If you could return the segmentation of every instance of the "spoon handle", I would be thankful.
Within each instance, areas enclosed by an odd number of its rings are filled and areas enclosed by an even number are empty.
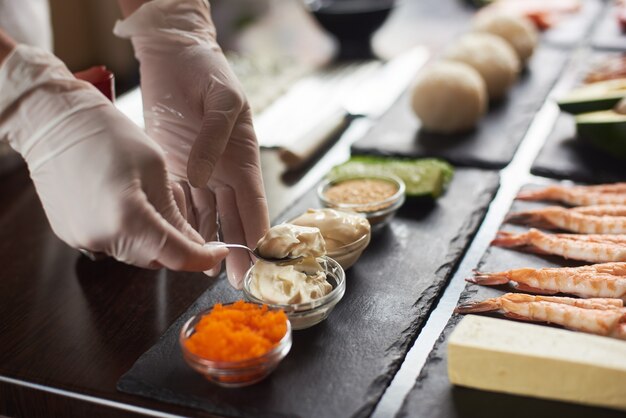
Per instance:
[[[259,256],[252,250],[248,247],[240,244],[233,244],[225,243],[217,241],[213,241],[205,243],[205,246],[213,246],[224,247],[234,249],[242,249],[247,251],[253,255],[254,257],[259,258]]]
[[[276,259],[263,257],[255,251],[246,246],[238,244],[232,244],[215,241],[205,243],[205,246],[218,246],[235,249],[241,249],[246,250],[256,258],[267,262],[274,263],[281,265],[287,265],[299,263],[304,257],[300,256],[292,258],[284,258]]]

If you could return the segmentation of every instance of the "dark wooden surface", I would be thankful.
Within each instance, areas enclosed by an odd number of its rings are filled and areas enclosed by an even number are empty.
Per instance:
[[[414,386],[407,396],[396,418],[493,418],[500,417],[523,418],[529,417],[546,418],[560,417],[583,418],[615,418],[624,416],[624,412],[555,401],[478,390],[454,386],[450,384],[447,373],[447,342],[450,334],[462,316],[454,315],[446,326],[429,357]],[[526,267],[539,268],[547,267],[580,266],[588,263],[567,260],[556,256],[542,256],[523,252],[513,249],[506,249],[492,246],[486,252],[477,268],[481,271],[494,272]],[[507,292],[516,292],[509,286],[487,287],[468,283],[459,302],[478,301],[500,296]],[[510,211],[519,211],[548,206],[549,203],[515,201]],[[513,232],[523,232],[527,227],[505,224],[500,229]]]
[[[137,358],[158,340],[168,327],[210,284],[205,275],[142,270],[109,260],[91,262],[56,238],[50,229],[27,172],[18,171],[0,180],[0,319],[0,378],[8,378],[91,396],[155,408],[163,406],[116,392],[115,385],[120,376],[129,369]],[[84,402],[75,402],[61,396],[52,396],[19,385],[0,382],[0,412],[12,416],[110,416],[116,410]],[[183,409],[165,406],[166,410],[188,413]]]
[[[118,386],[122,391],[178,404],[191,406],[220,415],[238,417],[368,417],[403,361],[407,352],[459,262],[482,220],[499,184],[498,173],[474,169],[459,169],[445,194],[436,203],[425,201],[407,202],[392,223],[374,235],[369,246],[359,261],[346,274],[346,295],[325,322],[309,329],[294,332],[292,349],[289,355],[268,379],[252,387],[239,389],[221,389],[207,382],[184,363],[178,343],[178,334],[182,325],[190,316],[219,302],[228,302],[241,298],[241,294],[223,282],[217,283],[199,299],[133,367],[120,381]],[[278,219],[289,219],[299,215],[311,207],[320,207],[313,189]]]

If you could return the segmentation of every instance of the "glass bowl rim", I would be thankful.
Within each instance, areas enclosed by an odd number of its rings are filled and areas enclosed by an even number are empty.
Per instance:
[[[406,186],[403,180],[397,176],[392,174],[357,174],[355,175],[348,175],[328,176],[320,182],[317,188],[317,196],[324,206],[331,208],[352,210],[356,212],[360,209],[373,206],[388,205],[375,212],[383,211],[393,206],[398,201],[403,199],[405,195]],[[366,203],[338,203],[330,201],[325,197],[324,193],[328,187],[334,184],[345,181],[360,179],[378,179],[394,183],[399,189],[391,196],[382,200]],[[364,213],[367,218],[370,213],[362,211],[358,213]]]
[[[337,274],[326,267],[324,271],[327,275],[330,274],[335,278],[336,285],[331,292],[320,298],[310,302],[295,304],[276,304],[263,301],[255,296],[250,292],[249,287],[251,280],[251,275],[254,265],[249,268],[244,277],[243,284],[243,291],[246,298],[252,302],[258,304],[264,304],[271,308],[277,309],[281,309],[288,315],[299,315],[306,314],[319,309],[328,305],[336,304],[343,296],[345,292],[346,283],[345,272],[343,268],[337,261],[330,257],[326,256],[319,257],[317,258],[333,266],[335,271],[340,272]]]
[[[244,369],[247,367],[254,367],[266,362],[271,361],[273,357],[280,355],[286,347],[291,347],[292,337],[292,326],[288,317],[286,322],[287,328],[285,334],[274,348],[260,356],[242,360],[232,361],[211,360],[200,356],[188,350],[184,343],[189,337],[187,333],[193,329],[195,331],[195,325],[191,325],[194,320],[198,320],[211,312],[217,303],[206,309],[205,309],[190,317],[181,328],[179,335],[179,345],[184,355],[197,364],[214,369]],[[245,302],[254,304],[260,307],[266,305],[270,311],[279,311],[280,309],[270,306],[272,305],[253,302]],[[221,304],[224,306],[230,306],[236,302],[230,302]]]
[[[360,247],[365,240],[369,237],[371,238],[371,226],[369,226],[369,231],[362,235],[357,239],[351,242],[336,248],[332,250],[327,250],[326,256],[333,259],[332,255],[337,255],[339,256],[347,254],[354,251]],[[340,212],[356,216],[363,219],[367,220],[366,214],[362,212],[347,211],[336,208],[331,207],[329,208],[311,208],[314,210],[318,210],[331,209]],[[281,223],[293,224],[291,222],[308,212],[308,208],[307,211],[299,215],[290,218]]]
[[[336,248],[332,250],[327,250],[327,255],[329,258],[333,258],[332,255],[340,256],[348,254],[356,250],[360,249],[360,248],[366,240],[367,242],[368,236],[371,240],[371,226],[370,230],[365,234],[360,237],[356,240],[352,242]],[[364,218],[367,219],[367,217]]]

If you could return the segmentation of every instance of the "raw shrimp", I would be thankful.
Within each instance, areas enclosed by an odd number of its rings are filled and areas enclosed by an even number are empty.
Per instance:
[[[626,205],[626,183],[616,183],[614,184],[591,186],[565,186],[553,185],[542,189],[523,191],[517,195],[517,199],[534,201],[538,200],[559,201],[574,206],[605,205]]]
[[[465,279],[470,282],[482,285],[494,285],[509,284],[518,290],[535,293],[544,294],[566,293],[586,298],[618,298],[626,301],[626,263],[607,263],[573,268],[546,268],[540,269],[524,268],[492,273],[474,271],[474,277]]]
[[[507,248],[521,247],[534,253],[559,255],[567,259],[581,260],[595,263],[618,262],[626,262],[626,235],[605,235],[547,234],[533,228],[526,233],[516,234],[500,230],[491,244]]]
[[[569,329],[626,340],[626,310],[621,299],[600,298],[590,299],[578,299],[562,297],[538,296],[508,293],[500,297],[488,299],[482,302],[470,302],[458,306],[455,312],[464,314],[482,312],[500,311],[506,316],[517,320],[547,322],[557,324]]]
[[[602,216],[626,216],[626,205],[594,205],[592,206],[581,206],[572,208],[569,210],[576,212],[589,215]]]
[[[534,226],[547,229],[559,229],[586,234],[626,234],[626,216],[595,215],[592,212],[600,213],[607,206],[591,206],[586,208],[595,208],[582,212],[574,209],[570,209],[558,206],[552,206],[544,208],[512,213],[505,218],[505,222]]]

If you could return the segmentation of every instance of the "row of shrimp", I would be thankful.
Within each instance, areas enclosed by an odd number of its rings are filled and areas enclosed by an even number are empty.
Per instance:
[[[577,267],[535,269],[525,268],[490,273],[477,271],[466,281],[485,286],[507,285],[517,290],[537,294],[508,293],[500,297],[462,304],[456,309],[457,313],[499,312],[508,317],[520,320],[545,322],[559,325],[569,329],[626,340],[626,239],[626,182],[611,185],[566,187],[562,186],[552,186],[538,190],[522,192],[517,197],[522,200],[551,200],[578,207],[550,207],[511,214],[506,221],[550,229],[569,230],[575,234],[561,233],[551,234],[532,228],[526,233],[516,234],[500,231],[493,244],[497,246],[522,248],[536,253],[559,255],[565,258],[601,263]],[[581,298],[550,296],[556,294],[567,294]]]
[[[544,296],[536,296],[525,294],[508,293],[500,297],[488,299],[482,302],[463,304],[457,307],[456,313],[470,313],[500,311],[507,317],[519,320],[545,322],[559,325],[571,330],[583,332],[626,340],[626,310],[621,299],[604,298],[578,299],[566,297]]]
[[[500,297],[487,299],[481,302],[471,302],[457,306],[456,313],[464,313],[499,312],[508,317],[520,320],[545,322],[559,325],[572,330],[586,332],[626,340],[626,309],[623,304],[626,299],[626,262],[599,264],[569,268],[546,268],[540,269],[524,268],[491,273],[475,271],[473,277],[466,280],[476,284],[492,286],[507,284],[518,290],[540,294],[508,293]],[[584,299],[570,297],[546,296],[560,293],[574,295]]]
[[[558,255],[565,258],[596,263],[626,261],[626,182],[607,185],[585,186],[566,186],[556,185],[536,190],[524,191],[518,194],[517,199],[529,201],[556,201],[575,207],[552,206],[538,209],[512,213],[506,218],[506,222],[526,225],[546,229],[557,229],[572,232],[552,234],[533,228],[524,233],[517,234],[500,231],[492,243],[498,246],[510,248],[519,248],[538,253]]]

